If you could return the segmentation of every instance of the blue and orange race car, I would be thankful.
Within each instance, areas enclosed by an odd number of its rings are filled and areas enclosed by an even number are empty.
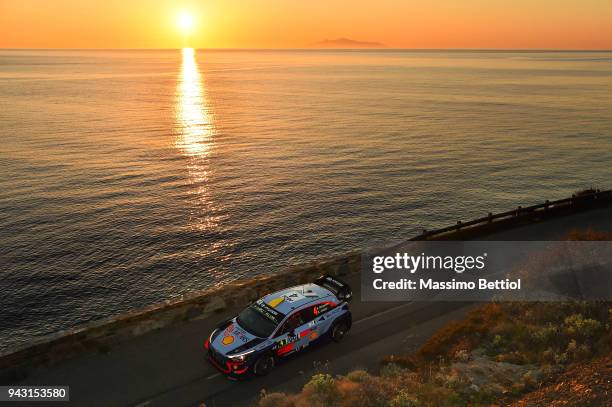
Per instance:
[[[298,352],[324,336],[328,336],[335,341],[340,342],[351,327],[352,319],[348,304],[352,297],[352,291],[348,284],[335,277],[324,275],[312,283],[292,287],[267,295],[251,304],[235,317],[222,323],[210,334],[205,343],[209,361],[219,370],[232,379],[248,374],[265,375],[273,369],[278,359]]]

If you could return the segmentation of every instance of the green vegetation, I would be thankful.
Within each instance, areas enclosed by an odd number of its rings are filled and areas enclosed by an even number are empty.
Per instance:
[[[576,363],[607,355],[612,351],[612,304],[604,302],[598,303],[575,302],[571,303],[494,303],[480,306],[472,311],[466,319],[448,324],[428,340],[415,354],[386,357],[379,374],[375,375],[362,370],[353,371],[344,376],[333,377],[328,374],[317,374],[306,384],[300,393],[293,395],[278,393],[263,394],[257,406],[291,407],[314,406],[353,407],[357,406],[380,407],[471,406],[488,405],[502,398],[509,400],[539,388]]]
[[[412,407],[510,405],[523,405],[519,398],[571,401],[569,405],[582,406],[611,391],[610,377],[604,377],[612,359],[612,302],[552,302],[530,303],[507,302],[481,305],[471,311],[465,319],[449,323],[426,341],[418,351],[409,355],[391,355],[385,358],[377,375],[357,369],[344,376],[333,377],[328,374],[315,374],[299,394],[264,393],[258,403],[258,407]],[[612,235],[591,230],[571,231],[566,240],[612,240]],[[579,377],[582,382],[578,383],[569,377]]]

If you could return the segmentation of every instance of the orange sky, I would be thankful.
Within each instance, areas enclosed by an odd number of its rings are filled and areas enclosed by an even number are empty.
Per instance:
[[[391,0],[198,0],[0,0],[0,48],[174,48],[186,46],[202,48],[300,48],[325,39],[345,37],[357,40],[381,42],[389,47],[406,48],[495,48],[612,49],[612,0]],[[195,26],[187,39],[177,26],[176,20],[180,10],[187,10],[194,15]]]

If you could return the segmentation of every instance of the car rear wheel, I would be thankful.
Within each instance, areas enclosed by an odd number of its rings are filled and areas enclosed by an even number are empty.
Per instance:
[[[340,320],[333,325],[331,331],[331,338],[336,342],[341,342],[350,328],[348,322],[345,320]]]
[[[258,376],[262,376],[266,375],[272,371],[275,365],[275,361],[274,357],[270,352],[261,356],[255,363],[253,368],[253,372]]]

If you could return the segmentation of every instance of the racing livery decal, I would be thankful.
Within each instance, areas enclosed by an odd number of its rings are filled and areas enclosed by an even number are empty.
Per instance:
[[[255,308],[255,309],[264,316],[276,324],[280,324],[282,321],[285,315],[279,312],[269,305],[265,303],[262,299],[251,305]]]
[[[277,351],[277,355],[281,356],[286,354],[292,351],[294,346],[294,342],[292,342],[280,347]]]
[[[304,300],[306,297],[301,293],[296,291],[292,291],[285,294],[280,297],[274,298],[272,300],[268,301],[268,305],[273,308],[275,308],[280,304],[284,302],[292,303],[295,302]]]
[[[278,297],[268,302],[268,305],[273,308],[276,308],[279,304],[285,300],[283,297]]]
[[[221,342],[224,346],[231,345],[234,341],[236,336],[244,343],[248,342],[249,338],[247,337],[246,332],[240,328],[235,325],[237,324],[232,323],[226,327],[223,333],[223,338]]]

